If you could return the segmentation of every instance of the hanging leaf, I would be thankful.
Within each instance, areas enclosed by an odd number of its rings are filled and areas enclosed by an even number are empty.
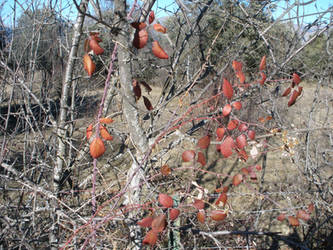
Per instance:
[[[210,143],[210,136],[206,135],[207,136],[204,136],[198,140],[197,146],[202,149],[207,149],[209,147]]]
[[[296,214],[296,217],[303,220],[304,221],[308,221],[310,218],[310,216],[306,211],[302,210],[298,210]]]
[[[104,53],[104,49],[100,47],[99,43],[94,39],[90,39],[89,44],[90,48],[93,50],[94,54],[99,55],[103,54]]]
[[[155,20],[155,16],[154,11],[150,11],[149,18],[149,24],[150,24]]]
[[[93,125],[91,124],[87,127],[86,132],[86,136],[88,140],[91,138],[93,131]]]
[[[245,123],[241,123],[238,127],[238,130],[241,132],[245,132],[248,128],[248,127]]]
[[[218,205],[219,205],[221,202],[223,207],[226,203],[227,201],[227,195],[224,191],[223,194],[222,192],[216,201],[215,204]]]
[[[201,210],[199,209],[204,209],[205,205],[204,201],[200,199],[195,199],[193,205],[196,209]]]
[[[169,219],[173,221],[173,220],[177,219],[180,213],[180,210],[178,209],[173,208],[169,210]]]
[[[236,139],[236,142],[237,146],[239,149],[243,149],[247,144],[247,140],[245,135],[243,134],[239,135]]]
[[[100,125],[100,133],[101,137],[105,140],[113,140],[113,137],[112,137],[104,126]]]
[[[259,68],[260,72],[261,71],[265,70],[266,66],[266,55],[264,55],[261,60]]]
[[[152,230],[151,230],[149,231],[148,231],[144,238],[142,243],[143,245],[147,245],[154,246],[156,244],[158,236],[157,233]]]
[[[230,120],[227,126],[228,131],[229,130],[233,130],[238,127],[239,122],[237,121],[239,120]]]
[[[138,224],[139,226],[148,228],[152,226],[153,217],[152,216],[148,216],[146,217],[141,220],[137,222],[137,226]]]
[[[99,158],[100,156],[104,154],[105,150],[105,147],[103,142],[100,138],[96,138],[91,142],[90,147],[90,152],[91,156],[95,159]]]
[[[132,43],[135,48],[140,49],[146,46],[147,42],[148,42],[148,33],[146,29],[141,29],[143,30],[136,30],[135,34],[134,35],[133,41]]]
[[[232,137],[229,136],[225,138],[225,140],[221,143],[220,148],[221,154],[226,158],[227,158],[232,155],[232,150],[234,147],[234,141]]]
[[[211,219],[216,221],[220,221],[224,220],[227,216],[227,215],[224,211],[220,210],[213,210],[215,211],[211,211],[210,215]]]
[[[277,218],[277,220],[282,221],[286,218],[286,215],[283,213],[281,213]]]
[[[204,223],[205,221],[205,214],[203,209],[201,212],[200,210],[197,214],[197,219],[200,223]]]
[[[106,124],[109,124],[113,122],[113,119],[111,118],[106,118],[108,117],[104,118],[100,118],[99,122],[100,120],[100,123]]]
[[[182,158],[183,162],[190,162],[194,160],[196,154],[195,151],[191,150],[187,150],[182,153]]]
[[[241,102],[237,101],[232,103],[233,108],[237,109],[235,110],[239,110],[243,107],[242,106]]]
[[[239,81],[242,85],[245,81],[245,76],[243,72],[242,71],[238,71],[237,73],[236,71],[236,75],[239,80]]]
[[[229,82],[228,80],[224,79],[223,80],[223,93],[226,98],[231,99],[233,95],[233,90],[232,86]]]
[[[260,72],[262,79],[260,80],[260,84],[263,85],[264,85],[265,82],[267,78],[264,72]]]
[[[248,134],[249,139],[254,140],[255,138],[255,131],[251,130],[250,131],[249,129]]]
[[[144,87],[148,93],[149,94],[152,90],[152,88],[144,81],[140,81],[139,84],[144,86]]]
[[[135,79],[132,80],[133,91],[135,95],[137,101],[138,100],[139,100],[141,96],[141,88],[139,82]]]
[[[154,30],[158,31],[156,32],[166,33],[166,28],[160,24],[157,23],[153,25]]]
[[[227,104],[223,107],[222,112],[223,116],[227,116],[231,113],[232,109],[232,106],[229,104]]]
[[[143,96],[142,95],[146,109],[150,111],[153,110],[153,107],[151,103],[147,97]]]
[[[242,174],[236,174],[233,178],[232,182],[234,186],[238,186],[243,180],[243,178]]]
[[[288,96],[289,95],[291,91],[291,87],[288,87],[284,92],[282,95],[282,97]]]
[[[153,41],[152,44],[152,51],[154,55],[158,58],[163,59],[168,59],[169,57],[167,53],[162,49],[158,41]]]
[[[298,91],[298,96],[300,96],[302,92],[303,88],[304,87],[299,86],[298,89],[297,93]]]
[[[197,162],[198,162],[203,166],[207,165],[206,164],[206,162],[204,154],[202,152],[198,152],[198,157]]]
[[[218,136],[218,139],[222,140],[225,133],[225,128],[221,127],[219,128],[217,128],[216,132],[217,138]]]
[[[295,227],[300,225],[299,220],[293,216],[288,216],[288,221],[291,226],[295,226]]]
[[[171,172],[171,170],[169,166],[167,165],[163,165],[161,168],[161,172],[163,176],[168,176]]]
[[[142,22],[133,22],[132,21],[131,26],[137,30],[141,30],[145,28],[146,28],[147,24],[146,26],[146,23]]]
[[[296,100],[298,96],[298,92],[297,90],[293,90],[292,95],[291,95],[289,100],[288,103],[288,107],[293,106],[291,105],[295,104]]]
[[[169,195],[163,194],[159,194],[158,200],[161,205],[166,208],[171,208],[173,205],[173,200]]]
[[[157,233],[158,233],[163,231],[166,225],[166,215],[164,214],[162,214],[158,216],[153,219],[152,224],[152,230]]]
[[[232,66],[235,72],[243,71],[242,70],[242,66],[243,66],[241,62],[236,61],[232,61]]]
[[[301,79],[298,74],[294,73],[293,74],[293,84],[294,82],[297,86],[301,81]]]
[[[84,65],[84,69],[85,69],[89,76],[92,76],[95,71],[96,66],[92,60],[89,54],[85,54],[83,58]]]

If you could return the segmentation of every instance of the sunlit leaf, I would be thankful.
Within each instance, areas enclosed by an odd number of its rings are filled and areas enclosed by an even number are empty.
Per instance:
[[[194,160],[196,154],[195,151],[191,150],[187,150],[183,152],[182,155],[182,160],[185,162],[189,162]]]
[[[257,165],[254,167],[258,170],[256,171],[261,171],[262,169],[263,168],[259,165]]]
[[[139,30],[137,29],[134,35],[133,41],[132,43],[135,48],[139,49],[144,48],[148,41],[148,33],[146,29]]]
[[[222,192],[216,201],[215,204],[218,205],[221,203],[222,203],[223,207],[226,203],[227,202],[227,198],[228,198],[226,193],[224,191],[223,194]]]
[[[231,113],[232,109],[232,106],[229,104],[227,104],[223,107],[222,112],[223,116],[227,116]]]
[[[92,39],[89,41],[89,45],[92,50],[93,50],[94,54],[99,55],[103,54],[104,53],[104,49],[100,47],[99,43],[94,39]]]
[[[84,65],[84,69],[85,69],[89,76],[93,76],[91,75],[95,72],[96,66],[94,62],[93,62],[89,54],[85,54],[83,58]]]
[[[240,110],[242,107],[242,103],[238,101],[232,103],[233,108],[237,109],[235,110]]]
[[[266,55],[264,55],[261,60],[259,68],[260,72],[261,71],[265,70],[266,66]]]
[[[149,23],[150,25],[153,21],[154,23],[155,17],[154,11],[150,11],[149,18]]]
[[[224,96],[228,99],[231,99],[233,95],[233,88],[229,81],[225,79],[223,79],[223,92]]]
[[[113,122],[113,119],[111,118],[105,117],[107,118],[100,118],[99,122],[100,120],[100,123],[106,124],[109,124]]]
[[[262,86],[265,82],[267,78],[265,73],[264,72],[260,72],[262,79],[261,78],[260,83]]]
[[[167,53],[162,49],[158,41],[153,41],[152,44],[152,51],[154,55],[158,58],[163,59],[168,59],[169,57]]]
[[[291,226],[295,226],[295,227],[300,225],[299,220],[293,216],[288,216],[288,221]]]
[[[104,126],[100,125],[100,133],[101,137],[105,140],[113,140],[113,137],[112,137]]]
[[[248,126],[244,123],[242,123],[238,126],[238,130],[241,132],[245,132],[244,131],[248,130]]]
[[[155,23],[153,26],[154,30],[158,31],[156,32],[166,33],[166,28],[160,24],[159,23]]]
[[[238,71],[237,73],[236,71],[236,75],[239,80],[239,81],[242,85],[245,81],[245,76],[243,72],[242,71]]]
[[[239,158],[240,158],[244,161],[246,162],[248,158],[248,156],[245,150],[243,149],[241,150],[239,150],[238,153]]]
[[[103,155],[105,151],[105,147],[103,142],[100,138],[96,138],[91,142],[90,147],[90,154],[94,159],[98,158]]]
[[[208,135],[204,136],[198,140],[197,146],[202,149],[207,149],[209,147],[210,143],[210,137],[211,136]]]

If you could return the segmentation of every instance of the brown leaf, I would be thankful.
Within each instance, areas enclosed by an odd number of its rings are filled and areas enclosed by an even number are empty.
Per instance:
[[[191,150],[187,150],[183,152],[182,155],[182,160],[185,162],[189,162],[194,160],[196,154],[195,151]]]
[[[158,58],[163,59],[168,59],[169,57],[167,53],[162,49],[158,41],[153,41],[152,44],[152,51],[154,55]]]
[[[159,194],[158,200],[161,205],[166,208],[170,208],[173,207],[173,200],[169,195],[163,194]]]
[[[92,76],[95,71],[96,67],[95,63],[92,60],[89,54],[85,54],[83,58],[84,65],[84,69],[85,69],[89,76]]]
[[[291,87],[288,87],[284,92],[282,95],[282,97],[288,96],[289,95],[291,91]]]
[[[164,165],[161,167],[161,171],[162,175],[167,176],[171,173],[171,170],[169,166],[168,165]]]
[[[149,18],[149,24],[150,24],[155,20],[155,16],[154,11],[150,11]]]
[[[152,90],[152,89],[145,81],[141,81],[139,82],[141,86],[142,84],[148,93],[149,94]]]
[[[85,39],[84,44],[84,50],[87,54],[88,53],[92,50],[91,49],[89,46],[89,42],[90,40],[89,39]]]
[[[159,23],[155,23],[153,26],[153,27],[157,32],[166,33],[166,28],[160,24]]]
[[[229,104],[227,104],[223,107],[222,112],[223,116],[227,116],[231,113],[232,109],[232,106]]]
[[[147,228],[152,226],[153,217],[152,216],[148,216],[146,217],[141,220],[137,222],[137,226],[138,225],[142,227],[147,227]]]
[[[135,79],[132,80],[133,91],[135,95],[137,101],[138,100],[139,100],[141,96],[141,88],[139,82]]]
[[[180,213],[180,210],[178,209],[173,208],[169,210],[169,218],[170,220],[174,220],[177,219]]]
[[[206,164],[206,162],[204,154],[202,152],[198,152],[198,157],[197,162],[198,162],[203,166],[207,165]]]
[[[231,99],[233,95],[233,90],[232,86],[229,82],[228,80],[224,79],[223,80],[223,92],[224,96],[228,99]]]
[[[298,92],[299,91],[295,90],[291,93],[293,94],[291,95],[289,100],[288,103],[288,107],[293,106],[291,105],[295,104],[296,100],[298,96]]]
[[[232,137],[228,136],[228,138],[227,136],[223,142],[222,142],[220,146],[220,150],[222,154],[225,158],[227,158],[232,155],[232,150],[234,147],[234,141]]]
[[[216,221],[220,221],[224,220],[227,216],[227,215],[224,211],[220,210],[213,210],[215,211],[211,211],[210,215],[211,219]]]
[[[149,231],[148,231],[144,238],[142,243],[143,245],[147,245],[154,246],[156,244],[158,236],[157,233],[152,230],[151,230]]]
[[[103,54],[104,53],[104,49],[100,47],[99,43],[94,39],[90,39],[89,44],[90,48],[93,50],[94,54],[99,55]]]
[[[197,146],[202,149],[207,149],[209,147],[210,143],[210,137],[211,136],[208,135],[204,136],[198,140]]]
[[[141,29],[143,30],[136,30],[135,34],[134,35],[133,41],[132,43],[135,48],[140,49],[146,46],[147,42],[148,42],[148,33],[146,29]]]
[[[300,225],[299,220],[293,216],[288,216],[288,221],[291,226],[295,226],[295,227]]]
[[[111,118],[105,117],[107,118],[100,118],[99,122],[100,120],[100,123],[106,124],[109,124],[113,122],[113,119]]]
[[[142,29],[146,28],[147,25],[143,22],[132,22],[131,25],[132,27],[138,30],[142,30]]]
[[[151,103],[147,97],[143,96],[142,95],[146,109],[150,111],[153,110],[153,107]]]
[[[205,221],[205,213],[203,209],[201,212],[200,210],[197,214],[197,219],[200,223],[204,223]]]
[[[103,155],[105,151],[105,147],[103,142],[100,138],[96,138],[91,142],[90,147],[90,153],[93,158],[96,159]]]
[[[261,60],[259,68],[260,72],[261,71],[265,70],[266,66],[266,55],[264,55]]]
[[[238,186],[243,180],[243,178],[242,174],[236,174],[233,178],[232,182],[234,186]]]
[[[157,233],[158,233],[163,231],[166,225],[166,215],[164,214],[162,214],[158,216],[153,219],[152,224],[152,230]]]

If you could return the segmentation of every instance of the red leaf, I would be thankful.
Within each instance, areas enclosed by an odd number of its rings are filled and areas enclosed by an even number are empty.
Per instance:
[[[293,94],[291,95],[289,100],[288,103],[288,107],[293,106],[291,105],[295,104],[296,100],[298,96],[298,92],[299,91],[295,90],[291,93]]]
[[[215,210],[211,212],[210,215],[211,219],[216,221],[220,221],[224,220],[227,216],[227,215],[224,211],[220,210]]]
[[[182,156],[182,160],[185,162],[189,162],[194,160],[196,154],[195,151],[191,150],[187,150],[183,152]]]
[[[91,138],[93,131],[93,125],[91,124],[87,127],[86,132],[86,136],[88,140]]]
[[[238,124],[239,124],[238,120],[230,120],[227,126],[227,129],[230,130],[235,130],[233,129],[237,128]]]
[[[100,123],[107,124],[109,124],[113,122],[113,119],[111,118],[105,117],[107,118],[100,118]]]
[[[259,68],[260,71],[263,71],[266,67],[266,55],[264,55],[261,60]]]
[[[291,87],[288,87],[284,92],[282,95],[282,97],[288,96],[289,95],[291,91]]]
[[[247,140],[245,135],[243,134],[239,135],[236,139],[236,143],[238,148],[243,149],[247,144]]]
[[[248,169],[244,167],[244,168],[241,169],[241,172],[245,175],[249,175],[249,170]]]
[[[223,142],[222,142],[220,146],[220,150],[222,154],[225,158],[227,158],[232,155],[232,148],[234,148],[234,141],[232,137],[228,136],[228,138],[227,136]]]
[[[156,23],[153,25],[153,27],[157,32],[166,33],[166,28],[160,24]]]
[[[146,217],[141,220],[137,222],[137,226],[138,225],[142,227],[151,227],[153,219],[153,217],[152,216],[148,216]]]
[[[242,70],[242,66],[243,66],[241,62],[236,61],[232,61],[232,66],[235,72],[243,71]]]
[[[113,140],[113,137],[112,137],[104,126],[100,125],[100,133],[101,137],[105,140]]]
[[[152,51],[154,55],[158,58],[163,59],[168,59],[169,57],[167,53],[162,49],[158,41],[153,41],[152,44]]]
[[[98,158],[102,155],[103,155],[105,151],[105,147],[103,142],[100,138],[96,138],[91,142],[90,147],[90,152],[91,156],[95,159]]]
[[[288,216],[288,221],[291,226],[299,226],[300,224],[298,219],[293,216]]]
[[[248,128],[248,127],[245,123],[241,123],[238,127],[238,130],[241,132],[243,132],[247,130]]]
[[[152,230],[148,231],[143,240],[142,244],[145,245],[145,244],[153,246],[156,244],[158,235],[157,234],[157,233]]]
[[[232,109],[232,106],[230,104],[226,104],[223,108],[222,112],[223,114],[223,116],[227,116],[231,113]]]
[[[261,171],[262,169],[263,168],[259,165],[254,166],[256,167],[257,171]]]
[[[248,157],[248,156],[245,150],[240,150],[238,153],[239,156],[242,160],[247,161]]]
[[[236,174],[233,178],[232,182],[234,186],[238,186],[243,180],[243,176],[240,174]]]
[[[142,30],[142,29],[146,28],[147,25],[143,22],[132,22],[131,25],[132,27],[138,30]]]
[[[265,82],[267,78],[264,72],[260,72],[261,74],[262,80],[261,78],[260,83],[262,86]]]
[[[202,152],[198,152],[198,157],[197,162],[198,162],[203,166],[207,165],[206,164],[206,162],[204,154]]]
[[[255,131],[251,130],[250,131],[249,129],[248,134],[249,139],[254,140],[255,138]]]
[[[315,207],[313,203],[311,203],[308,205],[308,209],[309,213],[312,213],[315,209]]]
[[[297,86],[301,81],[301,79],[298,74],[294,73],[293,74],[293,84],[294,82]]]
[[[96,66],[94,62],[92,60],[90,56],[91,55],[85,54],[83,58],[84,65],[84,69],[85,69],[89,76],[93,76],[92,75],[95,71]]]
[[[225,132],[225,128],[221,127],[219,128],[217,128],[216,133],[217,136],[221,141],[223,137]]]
[[[209,147],[210,143],[210,136],[206,135],[207,136],[202,136],[204,137],[200,138],[197,144],[198,147],[202,149],[205,149]]]
[[[149,94],[152,90],[152,89],[145,81],[141,81],[139,82],[141,86],[142,85],[143,85],[148,93]]]
[[[277,218],[277,220],[282,221],[286,218],[286,215],[283,213],[281,213]]]
[[[98,43],[102,41],[102,40],[99,36],[99,32],[90,32],[89,35],[90,35],[90,39],[97,41]]]
[[[133,91],[135,95],[137,101],[138,100],[139,100],[141,96],[141,88],[139,82],[135,79],[132,80]]]
[[[152,224],[152,230],[157,233],[158,233],[163,231],[166,225],[166,215],[164,214],[162,214],[158,216],[153,219]]]
[[[174,220],[177,219],[180,213],[180,210],[178,209],[173,208],[169,210],[169,218],[170,220]]]
[[[149,18],[149,24],[150,24],[155,20],[155,16],[154,11],[150,11]]]
[[[161,168],[161,172],[163,176],[168,176],[171,172],[171,170],[169,166],[167,165],[163,165]]]
[[[298,210],[296,216],[298,218],[303,220],[304,221],[308,221],[310,218],[310,216],[306,211],[302,210]]]
[[[89,45],[92,50],[93,50],[94,54],[99,55],[103,54],[104,53],[104,49],[100,47],[99,43],[94,39],[92,39],[89,41]]]
[[[215,203],[217,205],[219,205],[220,202],[222,202],[224,207],[225,203],[226,205],[227,199],[227,194],[223,192],[222,194],[221,192],[221,194],[218,198]]]
[[[147,97],[143,96],[142,95],[144,102],[146,108],[148,108],[146,109],[150,111],[153,110],[152,104],[151,103]]]
[[[223,80],[223,93],[226,98],[231,99],[233,95],[233,90],[232,86],[229,82],[228,80],[224,79]]]
[[[199,210],[202,209],[204,209],[205,205],[206,204],[202,201],[204,200],[195,199],[194,204],[193,202],[193,206]]]
[[[139,49],[144,48],[148,41],[148,33],[146,29],[139,30],[137,29],[134,35],[134,38],[132,43],[135,48]]]
[[[159,202],[163,207],[170,208],[173,206],[173,199],[169,196],[165,194],[159,194],[158,200]]]
[[[300,96],[302,92],[303,88],[304,87],[299,86],[298,89],[297,93],[298,91],[298,96]]]
[[[200,223],[204,223],[205,221],[205,215],[204,211],[199,211],[197,214],[197,218]]]
[[[242,85],[245,81],[245,76],[243,72],[242,71],[238,71],[237,73],[236,71],[236,75],[239,80],[239,81]]]
[[[235,102],[233,102],[232,105],[236,110],[240,110],[242,107],[242,106],[241,102],[237,101]]]

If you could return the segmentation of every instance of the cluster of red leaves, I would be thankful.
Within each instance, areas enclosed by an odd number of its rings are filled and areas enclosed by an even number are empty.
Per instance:
[[[288,107],[293,106],[291,105],[295,104],[297,98],[301,95],[303,88],[304,87],[299,86],[299,84],[301,81],[300,77],[295,73],[293,73],[292,83],[291,83],[290,87],[287,88],[282,95],[283,97],[288,96],[292,91],[292,93],[289,99],[288,103]]]
[[[147,29],[147,24],[142,22],[132,22],[131,26],[136,29],[132,43],[135,48],[139,49],[144,48],[147,44],[149,36],[146,27]],[[168,55],[163,49],[160,45],[158,41],[157,42],[156,40],[152,42],[152,52],[157,58],[164,59],[168,59],[169,57]],[[167,30],[164,26],[158,23],[153,24],[153,29],[158,32],[165,34]],[[153,11],[151,11],[148,19],[149,25],[153,23],[155,19],[155,16]]]
[[[135,79],[132,80],[133,91],[137,101],[141,98],[141,96],[143,97],[144,104],[147,110],[151,111],[152,109],[153,111],[153,107],[149,99],[145,96],[143,96],[140,94],[142,93],[141,88],[141,86],[145,86],[144,87],[148,93],[149,94],[152,90],[150,86],[144,81],[139,81]]]
[[[302,221],[306,222],[311,219],[311,214],[313,213],[315,208],[313,203],[310,203],[307,208],[308,209],[302,210],[304,209],[300,209],[296,211],[296,215],[291,215],[287,217],[287,215],[285,213],[281,213],[277,218],[277,220],[281,221],[281,222],[285,220],[287,218],[288,220],[289,225],[296,227],[300,225],[300,223],[299,219],[304,220]]]
[[[93,137],[93,133],[94,127],[93,129],[93,124],[90,124],[87,128],[86,132],[86,136],[89,141],[92,137],[93,139],[90,144],[90,155],[95,159],[96,159],[103,155],[105,151],[105,146],[103,140],[112,140],[113,138],[109,133],[106,127],[100,124],[99,129],[99,133],[101,137],[100,139],[100,137],[96,135]],[[109,124],[113,122],[114,121],[110,118],[102,118],[98,121],[103,124]],[[98,131],[94,132],[97,133],[97,132]]]
[[[261,169],[262,169],[260,165],[256,165],[256,166],[243,167],[241,170],[242,173],[239,173],[234,176],[233,175],[232,183],[234,186],[238,186],[240,184],[245,180],[248,178],[253,181],[256,181],[257,179],[257,171],[261,171]]]
[[[99,38],[99,33],[93,32],[92,31],[89,35],[89,38],[85,40],[84,44],[84,48],[85,54],[83,58],[84,68],[90,77],[95,72],[96,66],[92,59],[90,54],[88,54],[92,51],[95,55],[100,55],[104,53],[104,49],[100,47],[99,43],[102,41],[100,37]]]

